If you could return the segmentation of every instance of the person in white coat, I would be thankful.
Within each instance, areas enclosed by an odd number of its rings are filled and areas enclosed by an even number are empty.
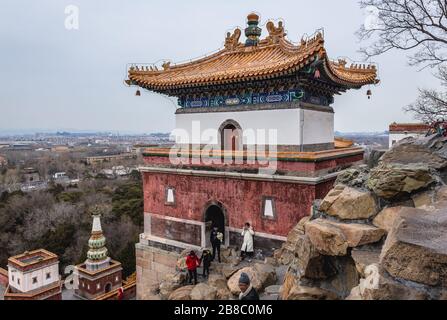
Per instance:
[[[254,253],[254,243],[253,239],[254,233],[253,229],[250,224],[251,223],[246,223],[243,230],[241,234],[243,238],[243,243],[241,249],[241,257],[242,261],[247,255],[250,259],[249,262],[251,262],[251,258],[253,257]]]

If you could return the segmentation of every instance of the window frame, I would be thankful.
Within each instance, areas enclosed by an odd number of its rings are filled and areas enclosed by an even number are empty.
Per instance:
[[[168,206],[172,206],[172,207],[176,206],[176,189],[174,187],[168,186],[166,187],[165,188],[165,205]],[[173,202],[168,202],[168,198],[169,190],[172,190],[173,194]]]
[[[276,221],[277,219],[276,200],[274,197],[270,196],[263,196],[262,199],[261,211],[261,215],[262,219],[273,221]],[[271,201],[272,206],[273,216],[269,216],[265,215],[265,209],[267,201]]]

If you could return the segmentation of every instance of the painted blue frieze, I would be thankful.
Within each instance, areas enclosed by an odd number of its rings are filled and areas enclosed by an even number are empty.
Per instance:
[[[305,92],[301,89],[297,89],[295,90],[267,93],[256,93],[244,95],[224,96],[219,96],[207,98],[193,99],[179,99],[179,105],[186,108],[220,107],[242,105],[249,105],[268,104],[289,102],[298,101],[305,101]]]

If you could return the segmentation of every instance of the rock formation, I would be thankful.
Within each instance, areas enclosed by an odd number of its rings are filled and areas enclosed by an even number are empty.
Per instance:
[[[349,169],[339,175],[334,187],[323,200],[316,202],[312,216],[302,220],[290,233],[287,242],[274,254],[278,262],[289,267],[281,289],[281,298],[292,300],[331,300],[335,299],[368,300],[399,299],[403,300],[447,299],[447,186],[447,139],[434,136],[420,139],[405,139],[383,155],[378,162],[372,161],[373,165]]]

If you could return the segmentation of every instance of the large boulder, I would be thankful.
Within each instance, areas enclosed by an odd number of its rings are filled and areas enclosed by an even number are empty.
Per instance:
[[[310,217],[305,217],[290,231],[287,237],[287,241],[283,244],[281,248],[275,251],[274,256],[278,263],[285,265],[288,265],[294,261],[295,257],[299,257],[298,253],[302,247],[303,241],[303,237],[305,233],[304,226],[310,219]]]
[[[194,287],[193,285],[191,285],[187,286],[181,287],[172,292],[169,296],[168,300],[190,300],[190,296],[191,292]]]
[[[246,267],[238,271],[228,280],[227,285],[233,295],[237,295],[240,293],[239,284],[239,279],[242,272],[246,273],[249,277],[253,286],[258,292],[262,292],[264,288],[265,288],[276,283],[276,273],[274,267],[270,265],[266,264],[256,263],[255,265],[250,267]]]
[[[381,159],[381,162],[386,164],[390,163],[403,164],[423,163],[434,169],[440,169],[447,166],[447,158],[446,145],[444,142],[444,138],[435,137],[420,138],[409,138],[403,140],[397,144],[389,151],[384,154]]]
[[[340,223],[320,218],[307,223],[306,226],[306,234],[315,248],[322,254],[332,256],[345,256],[348,248],[353,248],[380,241],[385,234],[385,231],[370,225],[354,223]]]
[[[331,256],[343,256],[347,254],[347,250],[349,246],[345,236],[341,229],[335,226],[327,220],[321,219],[316,219],[305,224],[306,235],[309,239],[312,245],[317,249],[320,254]]]
[[[220,274],[210,274],[207,282],[209,286],[216,288],[217,292],[216,293],[216,299],[221,300],[228,300],[232,298],[232,295],[227,286],[227,279],[224,275]]]
[[[368,167],[366,166],[359,166],[359,167],[348,169],[339,174],[336,181],[335,185],[343,185],[347,186],[352,187],[362,188],[367,179],[369,172]]]
[[[342,223],[328,222],[341,229],[345,237],[349,247],[353,248],[369,244],[375,243],[381,240],[385,234],[385,231],[379,228],[370,225],[354,223]]]
[[[428,165],[424,163],[410,164],[407,165],[394,163],[386,164],[382,164],[371,170],[367,185],[377,196],[387,199],[391,199],[395,197],[411,193],[427,187],[435,181],[431,173]]]
[[[349,295],[353,287],[357,286],[359,282],[359,277],[354,260],[348,256],[339,257],[323,256],[326,266],[326,271],[325,272],[328,277],[319,279],[315,278],[302,277],[298,277],[299,284],[308,287],[314,287],[326,290],[336,294],[338,298],[343,299]]]
[[[371,192],[363,191],[341,185],[337,185],[334,189],[331,190],[321,203],[319,210],[331,216],[337,217],[343,220],[349,220],[368,219],[378,213],[378,207],[377,202],[374,196]]]
[[[231,264],[227,264],[222,267],[222,274],[226,277],[224,278],[228,279],[235,273],[239,270],[241,269],[241,267],[235,266]]]
[[[203,283],[199,283],[191,290],[190,297],[191,300],[215,300],[217,296],[217,289],[208,285],[208,284]]]
[[[425,214],[424,210],[408,207],[396,206],[398,207],[391,207],[383,209],[373,220],[373,224],[377,227],[386,231],[387,233],[390,232],[395,222],[399,217],[403,213],[417,216],[418,215]]]
[[[375,264],[366,267],[366,278],[360,280],[360,284],[352,289],[350,294],[345,300],[425,300],[430,298],[429,291],[421,286],[416,286],[406,285],[391,278],[380,271],[379,265]]]
[[[372,249],[372,251],[369,247],[368,249],[356,249],[352,250],[351,255],[351,256],[355,263],[357,271],[361,277],[366,278],[365,271],[365,269],[369,266],[374,264],[378,264],[380,260],[380,250],[377,248]]]
[[[381,265],[388,273],[394,277],[408,280],[432,286],[440,286],[447,287],[447,209],[445,208],[432,212],[427,212],[421,211],[420,214],[405,213],[401,213],[398,219],[395,223],[388,236],[381,254]]]
[[[332,292],[322,289],[314,287],[309,287],[296,284],[291,288],[286,297],[286,300],[337,300],[338,296]]]
[[[186,279],[185,275],[182,273],[179,273],[175,274],[166,274],[161,282],[159,286],[159,292],[162,299],[168,299],[171,293],[182,286]]]

